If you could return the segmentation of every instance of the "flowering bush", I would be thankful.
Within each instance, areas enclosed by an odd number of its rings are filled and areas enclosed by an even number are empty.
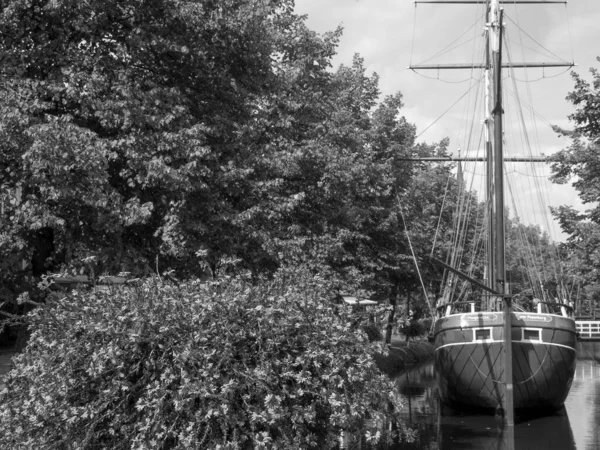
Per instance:
[[[355,431],[364,421],[381,424],[383,420],[397,420],[392,416],[399,408],[392,383],[377,371],[372,359],[367,337],[345,306],[332,303],[324,282],[302,271],[278,273],[273,280],[253,286],[237,278],[206,284],[190,282],[176,284],[158,279],[145,280],[137,286],[110,290],[75,291],[41,305],[27,316],[32,335],[26,350],[16,358],[0,397],[0,448],[39,449],[272,449],[332,448],[342,430]]]

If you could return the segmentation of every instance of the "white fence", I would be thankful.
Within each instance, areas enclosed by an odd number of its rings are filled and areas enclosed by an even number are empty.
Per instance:
[[[600,321],[585,321],[577,320],[576,323],[577,330],[581,339],[596,339],[600,340]]]

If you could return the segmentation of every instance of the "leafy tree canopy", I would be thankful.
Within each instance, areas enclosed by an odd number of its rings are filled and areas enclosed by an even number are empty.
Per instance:
[[[600,268],[597,255],[598,236],[600,235],[600,207],[598,203],[600,196],[600,158],[599,154],[600,136],[600,111],[598,107],[600,100],[600,74],[595,68],[590,69],[592,79],[591,83],[574,72],[573,76],[575,83],[574,90],[566,97],[575,107],[575,111],[569,117],[575,126],[573,131],[556,129],[561,133],[568,135],[573,139],[571,145],[557,154],[558,160],[553,166],[553,178],[555,182],[562,183],[571,182],[583,203],[588,207],[585,211],[579,211],[568,205],[556,208],[552,211],[558,219],[563,231],[569,235],[567,245],[572,263],[569,270],[575,278],[579,280],[583,296],[589,300],[595,298],[600,290],[598,279]]]
[[[17,281],[56,268],[89,266],[97,273],[132,272],[139,275],[171,266],[182,276],[214,273],[228,265],[269,273],[285,262],[310,259],[315,266],[335,268],[352,279],[385,288],[415,275],[407,261],[406,239],[400,231],[396,196],[407,191],[422,167],[406,157],[435,153],[436,146],[414,145],[415,128],[399,113],[403,105],[400,93],[379,101],[378,75],[368,75],[360,56],[334,72],[329,70],[341,29],[320,36],[307,28],[303,18],[294,14],[292,0],[224,2],[202,1],[92,1],[81,4],[70,1],[15,0],[2,3],[0,22],[1,87],[0,168],[3,174],[0,247],[4,287],[18,292]],[[424,196],[415,189],[407,201],[422,202]]]
[[[193,272],[200,258],[213,267],[221,257],[242,254],[253,263],[261,262],[264,252],[254,230],[246,226],[246,217],[279,183],[259,171],[281,146],[299,137],[303,115],[312,116],[313,110],[300,112],[292,123],[292,112],[303,110],[298,101],[307,79],[322,85],[339,31],[319,37],[304,26],[303,19],[293,14],[293,2],[250,0],[241,2],[107,1],[32,1],[3,2],[0,31],[2,118],[0,153],[2,176],[2,232],[0,246],[3,256],[27,260],[36,250],[35,239],[46,236],[48,242],[40,267],[75,263],[85,257],[96,257],[97,270],[147,272],[159,255],[164,264]]]

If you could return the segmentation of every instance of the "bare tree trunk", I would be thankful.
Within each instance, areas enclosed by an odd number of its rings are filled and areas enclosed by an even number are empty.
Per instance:
[[[398,288],[394,287],[391,294],[390,299],[390,304],[391,308],[388,317],[388,322],[386,328],[385,343],[390,345],[392,335],[393,325],[395,317],[397,301],[397,289]]]
[[[406,300],[405,317],[408,318],[410,313],[410,308],[411,292],[409,291],[408,290]],[[405,333],[405,338],[407,343],[408,343],[410,338],[409,333]],[[407,322],[410,326],[410,322],[407,321]]]

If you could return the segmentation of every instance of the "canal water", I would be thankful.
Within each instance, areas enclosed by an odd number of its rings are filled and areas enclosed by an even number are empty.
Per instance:
[[[515,421],[514,436],[509,436],[507,431],[503,429],[502,420],[492,416],[461,414],[440,407],[437,396],[434,370],[432,364],[421,366],[401,375],[397,378],[398,390],[404,401],[403,415],[406,424],[417,431],[416,441],[409,443],[405,442],[389,447],[390,450],[410,449],[417,450],[465,449],[484,450],[508,450],[512,449],[521,450],[539,449],[548,450],[600,450],[600,342],[580,342],[578,346],[578,359],[575,377],[564,409],[546,417],[516,417]]]

